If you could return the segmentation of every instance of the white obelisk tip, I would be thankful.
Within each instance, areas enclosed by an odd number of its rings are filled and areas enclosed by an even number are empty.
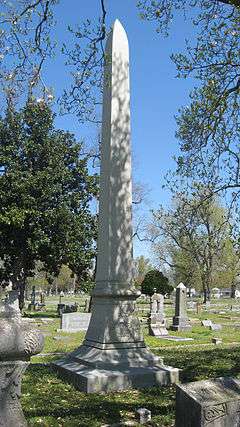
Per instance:
[[[185,285],[181,282],[177,287],[178,288],[182,289],[186,289]]]
[[[119,20],[117,19],[116,19],[113,24],[112,26],[112,30],[115,36],[116,33],[118,37],[120,36],[124,36],[127,40],[127,35],[125,30],[123,26]]]
[[[113,24],[112,27],[114,29],[118,28],[122,28],[123,30],[123,27],[121,23],[118,19],[116,19]]]

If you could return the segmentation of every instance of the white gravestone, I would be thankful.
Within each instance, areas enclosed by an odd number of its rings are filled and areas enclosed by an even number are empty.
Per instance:
[[[149,334],[153,336],[164,336],[168,335],[168,332],[166,328],[166,321],[164,311],[164,296],[160,294],[154,293],[151,299],[151,310],[149,318]]]
[[[66,313],[61,315],[61,322],[60,329],[64,332],[71,332],[86,331],[88,328],[91,316],[91,314],[89,313],[79,313],[73,312],[75,313]]]

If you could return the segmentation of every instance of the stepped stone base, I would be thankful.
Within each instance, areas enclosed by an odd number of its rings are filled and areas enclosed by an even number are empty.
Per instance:
[[[132,388],[142,388],[155,386],[166,385],[179,382],[179,369],[162,365],[162,360],[158,358],[145,348],[137,349],[107,350],[99,351],[98,349],[87,347],[83,345],[67,358],[52,363],[55,370],[57,370],[61,376],[67,379],[79,390],[88,393],[108,392],[119,391]]]
[[[173,321],[173,325],[171,326],[171,330],[176,331],[190,331],[192,328],[188,318],[183,318],[179,316],[174,316]]]

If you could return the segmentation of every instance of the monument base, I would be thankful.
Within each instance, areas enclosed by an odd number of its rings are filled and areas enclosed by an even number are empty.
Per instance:
[[[173,331],[183,332],[187,332],[191,331],[192,328],[191,325],[172,325],[170,329]]]
[[[101,350],[83,345],[81,347],[64,359],[52,363],[54,369],[58,371],[60,375],[68,380],[79,390],[88,393],[108,392],[119,391],[132,388],[142,388],[156,386],[166,385],[179,382],[179,369],[163,365],[162,360],[145,348]]]
[[[170,329],[174,331],[180,331],[178,332],[185,331],[189,331],[193,328],[192,327],[190,323],[188,318],[182,318],[178,316],[174,316],[173,320],[173,324]]]

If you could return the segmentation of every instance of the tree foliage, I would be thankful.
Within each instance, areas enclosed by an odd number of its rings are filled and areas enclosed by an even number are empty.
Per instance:
[[[135,259],[134,260],[134,271],[135,269],[134,276],[134,281],[136,286],[139,287],[141,286],[142,281],[143,281],[145,276],[148,271],[153,269],[149,259],[144,257],[143,254]]]
[[[228,211],[221,206],[217,200],[205,199],[205,193],[202,189],[201,193],[189,198],[183,193],[176,193],[171,208],[167,209],[160,208],[158,211],[154,212],[154,221],[150,228],[154,242],[153,247],[156,255],[162,263],[166,264],[175,270],[175,277],[177,281],[182,280],[190,286],[195,286],[202,289],[205,295],[210,294],[210,290],[217,281],[213,279],[219,276],[219,271],[228,271],[232,268],[232,264],[236,265],[238,257],[230,239],[230,226],[229,222]]]
[[[82,144],[77,142],[72,134],[54,128],[54,117],[50,107],[41,99],[37,101],[30,99],[24,108],[18,111],[8,108],[6,114],[0,121],[0,234],[1,242],[0,257],[2,261],[0,271],[2,279],[12,279],[14,286],[22,285],[28,276],[32,276],[37,259],[41,261],[46,271],[54,275],[58,274],[62,265],[66,263],[80,278],[91,265],[94,254],[95,224],[95,219],[90,210],[90,202],[97,193],[97,177],[88,175],[87,158],[81,155]]]
[[[7,98],[17,99],[21,95],[28,92],[32,92],[33,88],[39,84],[47,96],[53,96],[45,85],[42,71],[43,65],[47,58],[52,57],[55,47],[54,38],[51,31],[55,23],[54,17],[55,7],[59,0],[22,0],[17,2],[1,1],[0,7],[0,22],[1,26],[0,33],[0,85]]]
[[[163,273],[158,270],[151,270],[147,272],[141,285],[141,292],[144,294],[151,296],[155,293],[154,292],[160,293],[164,295],[168,293],[172,292],[173,288],[169,283],[168,278],[163,275]]]
[[[176,10],[184,12],[186,18],[191,18],[197,34],[194,42],[187,41],[185,52],[172,55],[178,71],[178,77],[193,77],[199,82],[190,95],[190,105],[182,108],[177,118],[178,129],[177,136],[180,141],[181,154],[177,160],[177,173],[189,178],[199,180],[211,189],[213,195],[224,190],[231,190],[231,197],[227,197],[231,203],[238,202],[240,186],[239,139],[240,134],[239,121],[240,106],[239,102],[240,86],[240,53],[239,49],[240,29],[240,0],[170,0],[158,1],[142,0],[138,5],[143,19],[157,21],[157,31],[166,34],[168,31]]]

